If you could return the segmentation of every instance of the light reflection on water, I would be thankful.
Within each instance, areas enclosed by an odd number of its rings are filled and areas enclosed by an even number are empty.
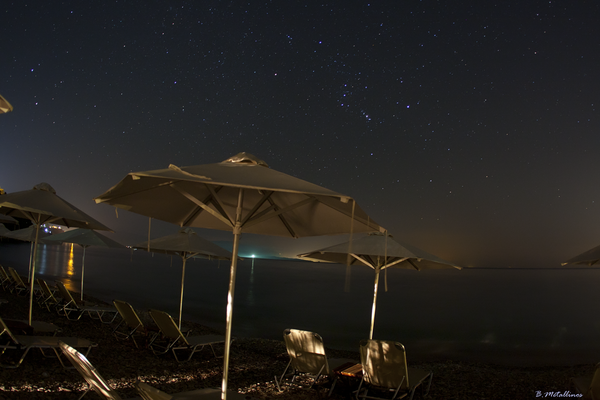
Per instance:
[[[600,292],[596,289],[600,274],[598,269],[558,269],[502,270],[423,271],[389,270],[389,292],[380,285],[374,338],[398,340],[407,346],[412,357],[441,357],[455,359],[492,359],[496,362],[530,364],[535,360],[551,364],[590,363],[600,360],[600,324],[589,315],[600,315]],[[271,260],[256,260],[255,266],[249,258],[238,263],[232,334],[239,337],[261,337],[281,340],[284,328],[308,329],[322,334],[327,346],[356,350],[357,343],[368,335],[374,275],[368,268],[352,267],[351,292],[344,292],[345,266]],[[178,313],[181,263],[159,254],[152,255],[144,251],[108,250],[91,247],[86,252],[86,293],[109,302],[116,298],[130,302],[137,309],[159,308],[174,315]],[[184,317],[223,331],[229,273],[229,262],[190,259],[186,267]],[[79,266],[82,250],[79,246],[40,246],[38,271],[47,281],[62,280],[71,290],[78,291],[81,272]],[[19,272],[27,271],[28,245],[0,244],[0,263],[15,267]]]
[[[51,245],[39,244],[36,259],[36,275],[40,275],[43,277],[50,277],[50,281],[56,277],[64,279],[65,286],[70,290],[78,290],[78,284],[71,279],[79,279],[80,274],[76,273],[74,262],[75,253],[73,244],[63,244]]]
[[[69,249],[69,253],[67,265],[67,275],[72,278],[75,274],[74,261],[73,262],[74,254],[74,244],[68,244]]]

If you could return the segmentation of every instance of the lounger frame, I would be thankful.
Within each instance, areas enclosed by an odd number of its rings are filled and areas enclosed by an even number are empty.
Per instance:
[[[56,284],[59,294],[64,300],[61,304],[60,313],[65,316],[70,320],[78,320],[86,313],[92,318],[101,321],[102,323],[109,324],[113,322],[119,314],[116,308],[108,306],[109,307],[99,306],[91,306],[80,304],[74,298],[69,290],[65,287],[63,283],[59,281]]]
[[[152,342],[150,347],[155,355],[164,354],[171,351],[177,362],[189,361],[195,353],[199,352],[206,346],[210,346],[214,356],[220,358],[215,351],[213,345],[225,343],[225,337],[221,335],[209,335],[185,336],[169,314],[165,312],[157,310],[150,310],[149,314],[155,322],[160,331],[160,335],[163,341],[157,339]],[[180,360],[176,352],[189,351],[189,356],[184,360]]]
[[[113,330],[113,335],[118,339],[122,339],[126,340],[131,339],[136,347],[136,348],[140,348],[136,340],[136,336],[143,336],[147,342],[147,346],[150,346],[159,334],[159,330],[146,327],[133,307],[127,302],[119,300],[113,300],[113,304],[119,313],[122,319]]]
[[[59,352],[60,342],[64,342],[73,347],[86,348],[85,354],[88,354],[92,347],[96,347],[97,344],[85,339],[70,337],[42,336],[14,335],[7,326],[4,321],[0,318],[0,338],[4,335],[8,336],[8,341],[0,345],[0,355],[2,355],[8,350],[12,350],[23,351],[19,360],[14,364],[10,364],[0,363],[0,366],[7,368],[18,368],[21,364],[31,349],[39,349],[44,357],[56,357],[64,368],[69,368],[62,359]],[[45,350],[51,350],[52,352],[49,356]]]
[[[364,340],[359,343],[363,376],[356,392],[356,399],[381,399],[383,398],[367,394],[370,388],[393,393],[392,399],[400,399],[408,396],[412,400],[417,387],[421,386],[428,378],[427,388],[422,397],[426,397],[430,389],[433,375],[430,371],[408,368],[406,358],[405,347],[399,342],[375,340]]]

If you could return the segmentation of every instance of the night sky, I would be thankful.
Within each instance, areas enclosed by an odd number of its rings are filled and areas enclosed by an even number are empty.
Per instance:
[[[558,267],[561,262],[600,243],[600,189],[599,182],[600,107],[600,5],[590,1],[373,1],[297,2],[287,1],[98,1],[30,2],[4,1],[0,16],[0,93],[15,107],[13,112],[0,116],[0,186],[8,192],[26,190],[41,182],[50,182],[59,195],[114,229],[118,240],[145,240],[148,220],[120,211],[118,221],[113,208],[92,201],[132,171],[219,162],[241,151],[252,153],[275,169],[353,197],[376,220],[397,238],[464,267]],[[318,248],[337,242],[315,241]]]

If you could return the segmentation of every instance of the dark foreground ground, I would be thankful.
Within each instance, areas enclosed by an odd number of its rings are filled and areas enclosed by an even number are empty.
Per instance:
[[[117,341],[112,334],[112,329],[118,320],[113,325],[103,324],[84,315],[79,321],[71,321],[34,304],[34,320],[51,322],[62,328],[60,335],[86,338],[98,344],[87,357],[97,370],[123,398],[138,397],[132,385],[137,380],[145,382],[168,393],[174,393],[206,387],[220,387],[222,374],[222,359],[215,359],[210,350],[206,349],[195,355],[190,362],[177,363],[171,353],[156,357],[150,350],[135,348],[131,342]],[[592,375],[595,365],[583,365],[568,367],[534,367],[520,368],[445,360],[434,362],[423,362],[409,358],[409,366],[433,371],[434,376],[429,398],[434,399],[480,400],[487,399],[510,400],[544,398],[564,398],[575,391],[570,383],[570,377]],[[274,376],[281,374],[289,360],[283,342],[263,339],[237,338],[232,346],[228,387],[257,399],[325,399],[330,385],[325,379],[310,390],[301,379],[297,384],[285,386],[280,393],[274,384]],[[0,399],[77,399],[87,387],[77,371],[64,369],[56,359],[45,358],[36,350],[27,355],[22,365],[17,369],[0,368]],[[0,291],[0,299],[8,300],[8,304],[0,304],[0,318],[27,319],[28,297]],[[339,383],[330,399],[345,399],[351,397],[352,384]],[[359,359],[358,353],[328,350],[328,357]],[[193,334],[212,333],[208,328],[195,324],[183,324],[193,329]],[[14,355],[8,351],[0,357],[0,362],[9,362]],[[94,393],[88,393],[85,398],[100,398]],[[142,319],[148,319],[147,313],[141,312]]]

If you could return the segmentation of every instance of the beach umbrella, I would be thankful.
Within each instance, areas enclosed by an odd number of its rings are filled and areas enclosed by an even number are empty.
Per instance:
[[[230,252],[211,242],[201,237],[191,228],[183,228],[178,233],[147,241],[134,246],[132,248],[146,250],[152,252],[162,253],[180,256],[182,259],[182,267],[181,284],[179,308],[179,328],[181,329],[185,274],[186,263],[189,258],[200,256],[217,259],[225,259],[230,260],[232,256]]]
[[[23,241],[34,242],[36,237],[36,227],[33,225],[29,226],[29,227],[11,231],[9,231],[2,235],[5,237]],[[39,232],[38,239],[44,239],[52,235],[42,230]]]
[[[375,271],[374,292],[369,340],[373,338],[374,323],[379,282],[380,272],[390,267],[415,270],[434,269],[460,269],[462,268],[408,244],[398,242],[386,233],[371,233],[367,236],[353,240],[349,253],[349,243],[344,243],[298,255],[300,258],[313,261],[343,264],[347,263],[348,255],[352,257],[349,265],[356,264],[366,265]]]
[[[81,282],[80,297],[83,302],[83,293],[85,266],[85,255],[87,247],[96,246],[110,248],[125,248],[125,246],[91,229],[80,228],[53,235],[45,239],[46,242],[67,243],[79,244],[83,249],[81,273]]]
[[[36,227],[32,225],[28,227],[12,231],[0,232],[0,236],[12,239],[29,242],[31,243],[30,248],[30,256],[28,272],[28,280],[30,276],[33,263],[33,256],[35,252],[34,245],[36,238]],[[38,235],[38,243],[44,243],[44,239],[52,235],[42,230]]]
[[[12,217],[0,214],[0,223],[9,223],[13,224],[18,225],[18,221]]]
[[[0,237],[3,237],[5,233],[12,232],[2,223],[0,223]]]
[[[562,266],[569,265],[569,264],[574,265],[584,265],[591,266],[600,262],[600,245],[599,245],[566,261],[561,263]]]
[[[35,278],[35,260],[41,224],[50,223],[71,227],[77,227],[102,230],[110,230],[110,229],[64,200],[56,194],[56,192],[48,183],[40,183],[30,190],[21,191],[7,194],[0,196],[0,214],[29,219],[32,221],[35,227],[36,234],[34,242],[34,251],[31,272],[29,277],[30,285],[29,325],[32,321],[32,314],[34,293],[33,289]]]
[[[233,235],[233,251],[230,272],[226,318],[226,334],[222,388],[222,399],[226,399],[232,319],[239,240],[242,232],[280,236],[297,237],[341,234],[355,232],[367,232],[381,229],[350,197],[271,169],[265,162],[248,153],[241,153],[220,163],[184,167],[170,166],[165,169],[131,173],[109,190],[95,199],[97,203],[107,203],[119,208],[179,225],[231,231]]]
[[[0,96],[0,114],[7,113],[13,110],[13,106],[1,95]]]

